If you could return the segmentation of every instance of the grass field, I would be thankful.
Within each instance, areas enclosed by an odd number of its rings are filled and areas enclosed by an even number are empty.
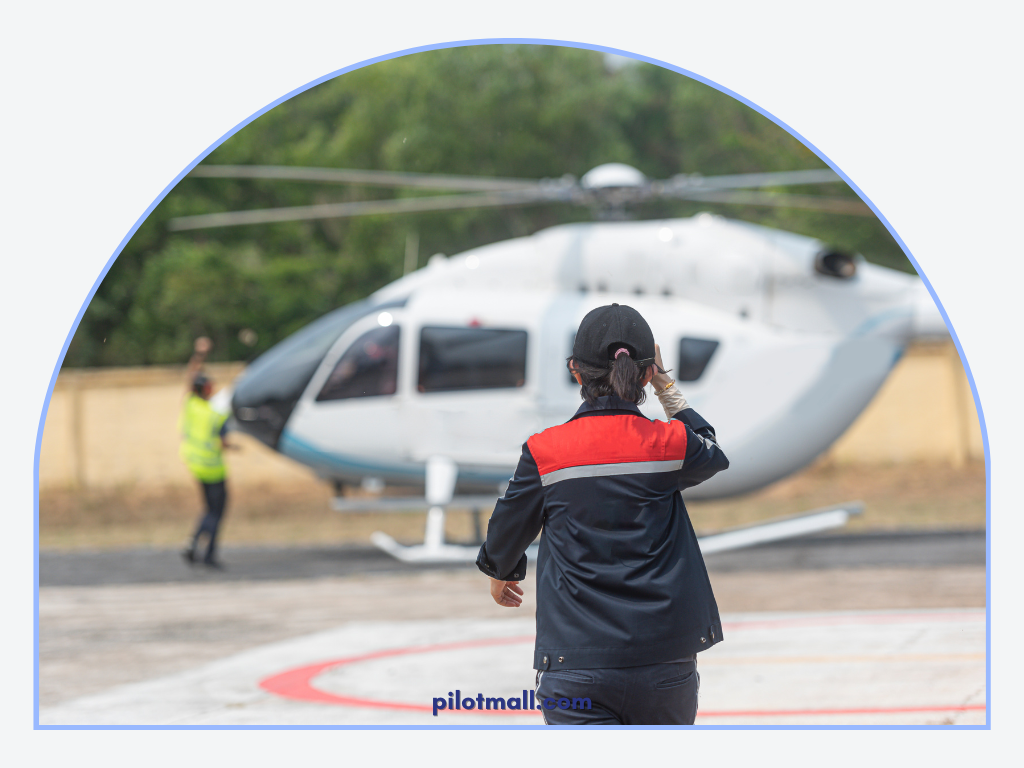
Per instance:
[[[718,501],[687,504],[697,532],[710,532],[853,500],[865,501],[865,514],[848,525],[846,531],[901,529],[979,529],[985,527],[985,480],[983,463],[972,463],[956,470],[944,464],[853,465],[839,466],[820,463],[796,475],[751,495]],[[140,546],[178,546],[186,540],[200,511],[199,490],[171,488],[162,490],[124,489],[113,491],[47,491],[40,495],[40,545],[44,548],[114,548]],[[229,505],[222,532],[224,544],[367,543],[371,532],[381,529],[401,541],[412,542],[423,539],[424,513],[379,513],[341,514],[329,510],[329,489],[325,484],[312,482],[278,487],[229,489]],[[466,511],[453,511],[448,517],[448,539],[465,542],[473,537],[472,519]]]

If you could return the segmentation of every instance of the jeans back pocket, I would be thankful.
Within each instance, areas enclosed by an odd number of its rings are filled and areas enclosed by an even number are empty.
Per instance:
[[[672,688],[684,685],[690,682],[693,678],[695,674],[695,670],[690,671],[680,675],[678,674],[656,683],[655,688],[658,689],[665,689]]]
[[[595,680],[593,676],[584,672],[576,670],[549,670],[544,672],[544,677],[550,677],[554,679],[559,679],[571,682],[586,684],[593,684]]]

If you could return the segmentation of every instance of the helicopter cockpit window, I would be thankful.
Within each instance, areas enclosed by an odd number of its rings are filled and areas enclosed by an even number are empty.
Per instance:
[[[400,329],[396,324],[385,327],[372,329],[361,336],[347,349],[337,363],[316,399],[318,401],[327,401],[363,397],[390,395],[396,393]]]
[[[424,327],[421,332],[418,385],[419,392],[433,392],[520,387],[525,384],[526,372],[527,332],[520,330],[462,327]]]
[[[697,381],[703,374],[706,367],[719,345],[719,341],[713,340],[685,337],[680,340],[679,349],[679,363],[678,368],[673,374],[677,380],[687,382]]]

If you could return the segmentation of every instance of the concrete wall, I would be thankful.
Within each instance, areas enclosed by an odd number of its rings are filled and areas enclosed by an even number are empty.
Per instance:
[[[156,367],[61,371],[45,424],[40,461],[40,488],[50,488],[189,485],[193,482],[178,457],[177,421],[185,391],[184,369]],[[828,458],[833,462],[866,464],[908,461],[946,462],[956,467],[968,460],[983,458],[980,428],[964,371],[952,344],[914,347],[905,355],[869,407],[831,449]],[[284,458],[244,435],[231,435],[242,450],[227,454],[232,482],[237,485],[310,482],[313,475],[308,469]],[[211,365],[207,370],[216,382],[228,382],[241,371],[241,365]]]
[[[147,486],[190,485],[194,482],[178,456],[178,419],[186,391],[184,369],[156,367],[62,371],[56,384],[45,424],[40,459],[40,488]],[[314,476],[308,469],[282,457],[244,434],[232,433],[230,440],[241,448],[227,454],[232,483],[244,485],[307,482]],[[241,372],[242,365],[209,365],[206,371],[218,385],[230,381]]]

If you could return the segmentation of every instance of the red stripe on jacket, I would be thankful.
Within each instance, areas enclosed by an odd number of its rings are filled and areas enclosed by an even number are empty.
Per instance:
[[[590,465],[685,459],[687,443],[686,426],[680,421],[673,419],[668,422],[652,421],[637,416],[616,414],[580,418],[548,429],[529,438],[527,444],[542,476],[564,468]]]

